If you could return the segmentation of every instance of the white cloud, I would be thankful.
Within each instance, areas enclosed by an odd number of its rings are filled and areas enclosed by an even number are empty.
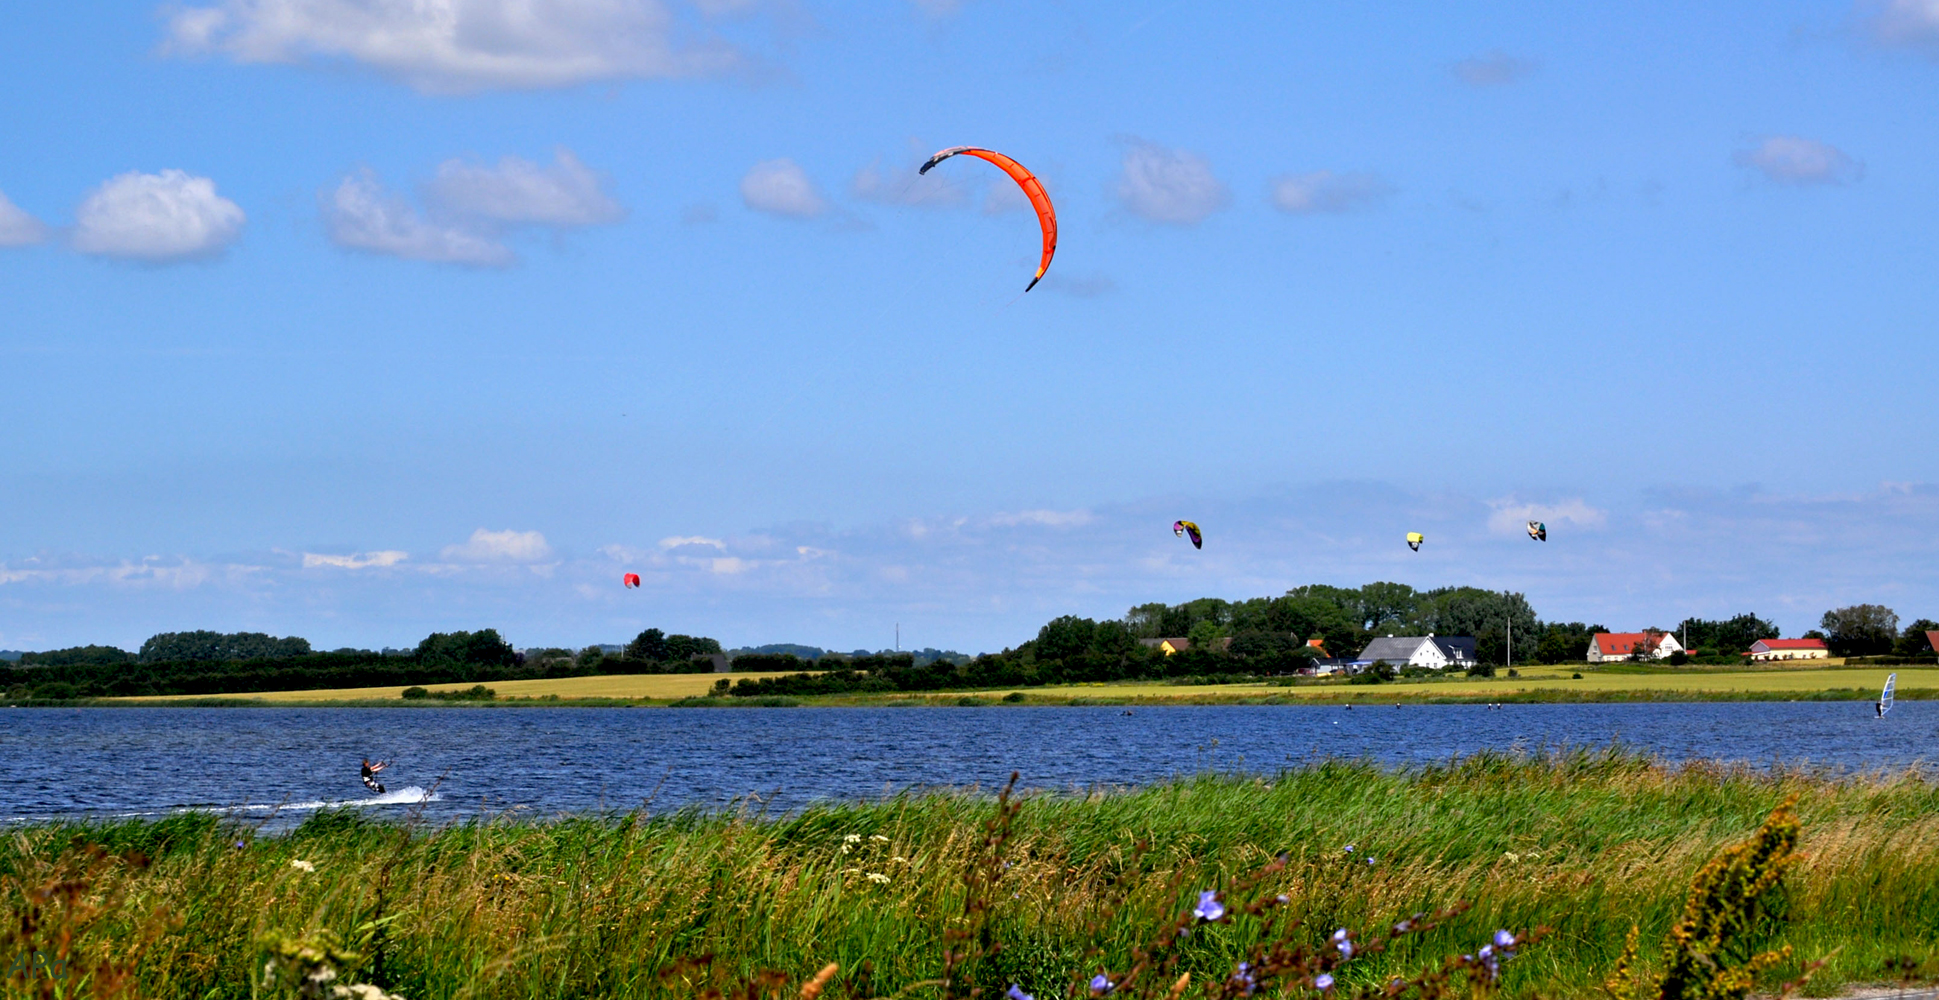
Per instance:
[[[531,224],[558,227],[582,226],[614,222],[624,217],[626,211],[604,190],[605,178],[584,166],[570,150],[559,147],[549,168],[515,156],[506,156],[494,167],[454,159],[443,162],[427,188],[427,200],[445,215],[508,224]]]
[[[1548,524],[1566,523],[1585,528],[1600,528],[1606,523],[1606,512],[1590,505],[1580,498],[1566,500],[1553,504],[1521,503],[1512,498],[1488,501],[1492,509],[1487,525],[1491,532],[1501,535],[1525,534],[1527,522],[1532,520]]]
[[[1939,58],[1939,0],[1891,0],[1882,4],[1861,1],[1859,7],[1863,21],[1876,41],[1889,46],[1924,50],[1929,57]]]
[[[673,536],[660,539],[658,545],[664,549],[670,549],[688,546],[710,546],[719,550],[725,551],[726,546],[722,540],[695,535],[696,536]]]
[[[553,551],[539,531],[491,531],[479,527],[465,544],[445,547],[441,555],[448,560],[468,562],[503,562],[530,563],[543,561],[552,557]]]
[[[35,218],[16,206],[4,193],[0,191],[0,247],[25,246],[41,242],[46,238],[47,228]]]
[[[364,170],[344,178],[334,191],[321,197],[321,209],[331,240],[340,247],[409,259],[479,266],[505,267],[517,260],[512,251],[499,241],[462,225],[431,223],[401,198],[386,193],[372,172]]]
[[[738,575],[744,573],[756,564],[736,557],[719,557],[709,561],[710,572],[720,575]]]
[[[1535,61],[1511,56],[1498,49],[1479,56],[1465,58],[1453,64],[1449,69],[1456,78],[1472,86],[1481,87],[1506,85],[1521,79],[1534,72],[1539,66]]]
[[[1795,136],[1769,136],[1754,147],[1737,151],[1732,158],[1737,165],[1758,170],[1772,181],[1789,185],[1844,184],[1862,179],[1864,165],[1836,147],[1813,140]]]
[[[1062,511],[1040,509],[1009,513],[999,513],[988,519],[991,525],[1005,527],[1014,526],[1079,527],[1089,524],[1093,519],[1092,513],[1085,509]]]
[[[1378,175],[1370,172],[1335,173],[1329,169],[1278,177],[1271,182],[1270,200],[1279,209],[1293,214],[1345,213],[1379,204],[1393,193],[1393,188]]]
[[[750,169],[740,182],[740,192],[744,203],[748,208],[785,217],[810,218],[822,214],[828,206],[802,168],[789,158],[762,161]]]
[[[213,180],[172,169],[153,174],[130,172],[114,177],[90,193],[77,210],[72,246],[85,253],[161,263],[217,256],[239,236],[247,216],[239,206],[217,194]]]
[[[857,170],[850,183],[851,194],[858,199],[890,204],[926,207],[956,207],[965,204],[969,198],[961,184],[951,183],[940,170],[918,175],[915,166],[892,172],[884,168],[880,158]]]
[[[241,63],[327,63],[339,60],[356,62],[427,93],[462,93],[482,90],[560,87],[593,81],[704,76],[733,71],[747,62],[736,49],[715,40],[687,46],[676,43],[677,19],[662,0],[223,0],[213,5],[182,8],[170,16],[165,50],[178,54],[219,53]]]
[[[302,556],[302,568],[330,567],[354,570],[373,567],[390,567],[409,558],[406,552],[394,550],[382,550],[348,555],[330,555],[305,552]]]
[[[1177,225],[1193,225],[1226,206],[1230,199],[1228,189],[1213,173],[1207,160],[1188,151],[1167,149],[1134,139],[1126,150],[1115,193],[1123,205],[1134,214],[1153,221]]]

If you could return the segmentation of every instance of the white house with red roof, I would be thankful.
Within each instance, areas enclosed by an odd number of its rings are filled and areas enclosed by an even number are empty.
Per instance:
[[[1792,660],[1801,659],[1825,659],[1829,657],[1829,651],[1824,639],[1765,639],[1757,641],[1750,647],[1749,656],[1752,661]]]
[[[1596,633],[1588,649],[1586,658],[1590,663],[1627,661],[1639,650],[1644,650],[1650,659],[1665,659],[1682,648],[1672,633],[1653,631],[1633,633]]]

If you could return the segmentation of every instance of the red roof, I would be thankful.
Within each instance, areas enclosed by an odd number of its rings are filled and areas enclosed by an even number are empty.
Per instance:
[[[1648,634],[1639,632],[1637,633],[1598,633],[1594,636],[1599,653],[1604,656],[1626,656],[1631,654],[1638,643],[1646,643]]]
[[[1811,639],[1764,639],[1753,645],[1762,645],[1767,651],[1786,650],[1814,650],[1827,649],[1825,641],[1821,639],[1809,638]]]

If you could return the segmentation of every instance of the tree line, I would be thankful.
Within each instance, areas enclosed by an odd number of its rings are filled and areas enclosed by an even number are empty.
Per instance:
[[[707,672],[713,664],[692,658],[721,652],[717,639],[645,630],[616,655],[592,645],[576,653],[558,648],[520,654],[493,629],[430,634],[410,651],[388,652],[348,649],[317,653],[301,638],[278,639],[258,633],[163,633],[152,638],[134,655],[114,647],[86,646],[24,655],[19,663],[0,666],[0,688],[11,702],[105,697],[242,694],[273,691],[463,683],[630,673]]]

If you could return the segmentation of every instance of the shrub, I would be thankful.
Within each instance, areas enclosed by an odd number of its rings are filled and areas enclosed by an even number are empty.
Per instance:
[[[430,693],[427,689],[421,686],[412,686],[402,691],[401,698],[408,700],[415,700],[428,698]]]

